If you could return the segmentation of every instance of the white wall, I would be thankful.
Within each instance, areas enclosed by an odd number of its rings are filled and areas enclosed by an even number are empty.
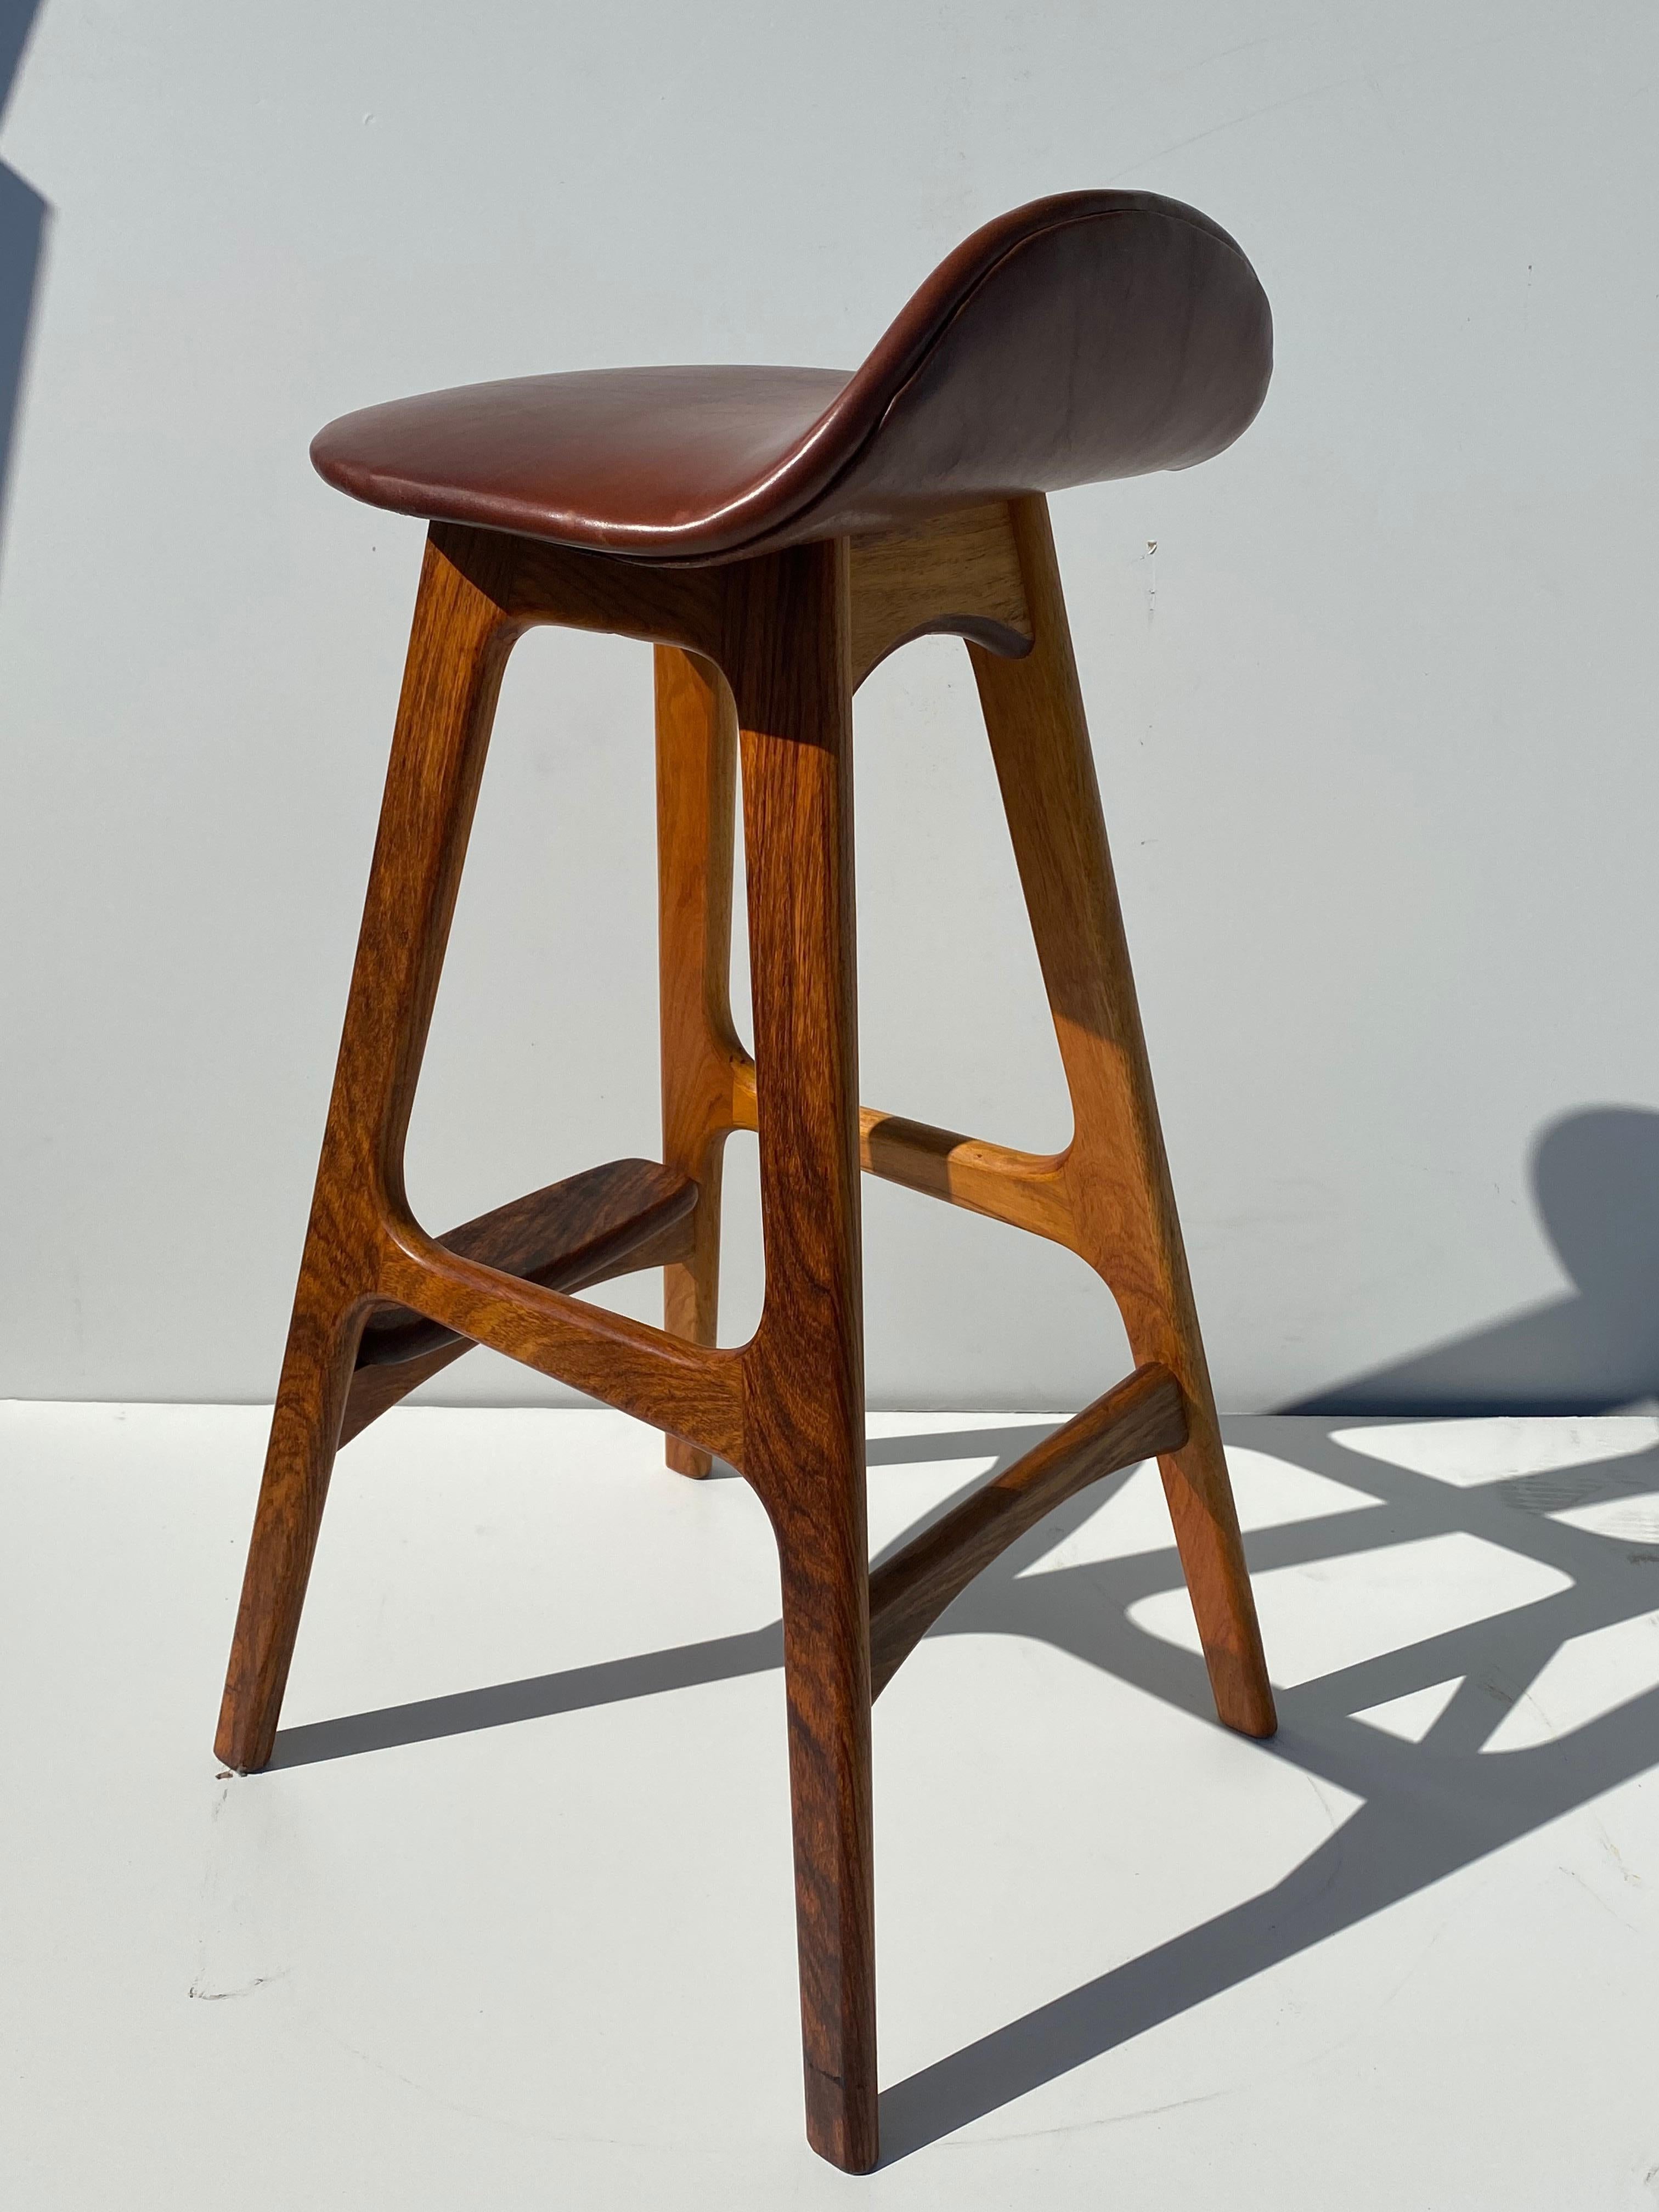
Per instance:
[[[249,1399],[273,1387],[341,1012],[422,532],[325,491],[306,462],[309,435],[335,413],[402,392],[551,368],[710,358],[853,364],[940,254],[992,213],[1049,190],[1125,182],[1190,199],[1238,235],[1274,302],[1279,367],[1262,417],[1232,453],[1194,472],[1066,495],[1055,518],[1170,1147],[1223,1405],[1270,1407],[1369,1374],[1368,1401],[1595,1401],[1659,1385],[1657,1119],[1659,1103],[1659,759],[1653,712],[1658,28],[1650,6],[1088,0],[843,0],[836,9],[662,0],[289,0],[279,7],[45,0],[0,136],[0,157],[50,208],[0,547],[0,1394]],[[649,654],[538,634],[512,667],[411,1151],[411,1191],[434,1228],[597,1159],[655,1144]],[[930,641],[884,671],[860,701],[860,810],[864,1092],[869,1102],[1020,1143],[1064,1136],[1059,1073],[960,647]],[[1098,1286],[1063,1254],[867,1185],[871,1395],[881,1404],[1074,1405],[1117,1373],[1121,1347]],[[745,1329],[757,1291],[747,1172],[737,1176],[730,1321]],[[544,1395],[537,1379],[480,1353],[447,1377],[452,1398]]]

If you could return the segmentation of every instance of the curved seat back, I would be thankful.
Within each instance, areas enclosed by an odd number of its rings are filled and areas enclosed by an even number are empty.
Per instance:
[[[1243,431],[1261,407],[1272,372],[1272,311],[1251,264],[1226,232],[1194,210],[1151,193],[1101,191],[1059,196],[1012,211],[960,246],[921,288],[811,432],[796,459],[828,443],[845,456],[830,481],[759,534],[771,544],[841,531],[888,528],[945,503],[1044,491],[1159,470],[1186,468],[1221,451]]]

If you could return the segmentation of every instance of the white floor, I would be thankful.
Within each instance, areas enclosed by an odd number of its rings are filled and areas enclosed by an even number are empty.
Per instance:
[[[1346,1428],[1305,1419],[1234,1423],[1234,1468],[1284,1725],[1267,1747],[1213,1725],[1155,1477],[1141,1469],[1075,1503],[983,1579],[924,1644],[876,1709],[884,2167],[860,2182],[824,2168],[802,2142],[782,1710],[769,1531],[744,1485],[668,1476],[652,1436],[604,1413],[401,1411],[341,1461],[273,1771],[245,1780],[220,1774],[209,1747],[265,1424],[257,1409],[0,1407],[0,2200],[11,2208],[435,2208],[810,2206],[1316,2208],[1574,2212],[1659,2205],[1659,1426],[1652,1419]],[[872,1537],[883,1545],[1033,1432],[1032,1417],[890,1416],[872,1424]]]

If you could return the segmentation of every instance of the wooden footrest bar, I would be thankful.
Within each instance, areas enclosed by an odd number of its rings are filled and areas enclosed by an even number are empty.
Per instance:
[[[1152,1364],[1141,1368],[921,1534],[870,1575],[871,1694],[878,1694],[935,1620],[986,1566],[1064,1500],[1107,1474],[1145,1458],[1180,1449],[1188,1439],[1186,1406],[1180,1386],[1170,1370]]]
[[[694,1180],[656,1163],[628,1158],[603,1165],[538,1190],[460,1226],[437,1240],[450,1252],[526,1281],[570,1294],[617,1276],[679,1259],[690,1249],[690,1220],[699,1195]],[[404,1307],[392,1306],[374,1313],[363,1330],[341,1439],[345,1442],[419,1383],[471,1348],[471,1340]]]
[[[1021,1228],[1082,1251],[1068,1192],[1066,1155],[1032,1154],[866,1107],[860,1109],[860,1164],[866,1173]],[[736,1127],[753,1132],[758,1128],[757,1080],[753,1063],[745,1057],[732,1063],[732,1110]]]

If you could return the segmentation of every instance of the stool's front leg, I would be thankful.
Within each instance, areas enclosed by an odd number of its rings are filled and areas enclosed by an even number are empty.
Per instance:
[[[471,534],[458,544],[469,573],[448,559],[435,532],[426,554],[327,1127],[223,1698],[216,1749],[226,1765],[247,1771],[264,1765],[271,1753],[362,1328],[374,1295],[385,1222],[404,1211],[402,1153],[503,668],[519,624],[501,611],[514,549],[489,547]]]
[[[764,1314],[744,1362],[744,1466],[770,1512],[781,1553],[808,2138],[820,2154],[847,2171],[868,2171],[878,2157],[868,1626],[846,546],[820,544],[756,562],[739,585],[730,667],[742,736],[766,1291]]]
[[[699,1186],[690,1255],[665,1267],[665,1326],[669,1332],[705,1346],[716,1342],[723,1152],[732,1129],[734,1071],[747,1060],[732,1026],[729,999],[737,748],[732,696],[711,663],[674,647],[658,646],[655,657],[661,1065],[664,1164],[690,1176]],[[665,1450],[669,1466],[690,1477],[706,1476],[712,1464],[709,1453],[670,1437]]]

